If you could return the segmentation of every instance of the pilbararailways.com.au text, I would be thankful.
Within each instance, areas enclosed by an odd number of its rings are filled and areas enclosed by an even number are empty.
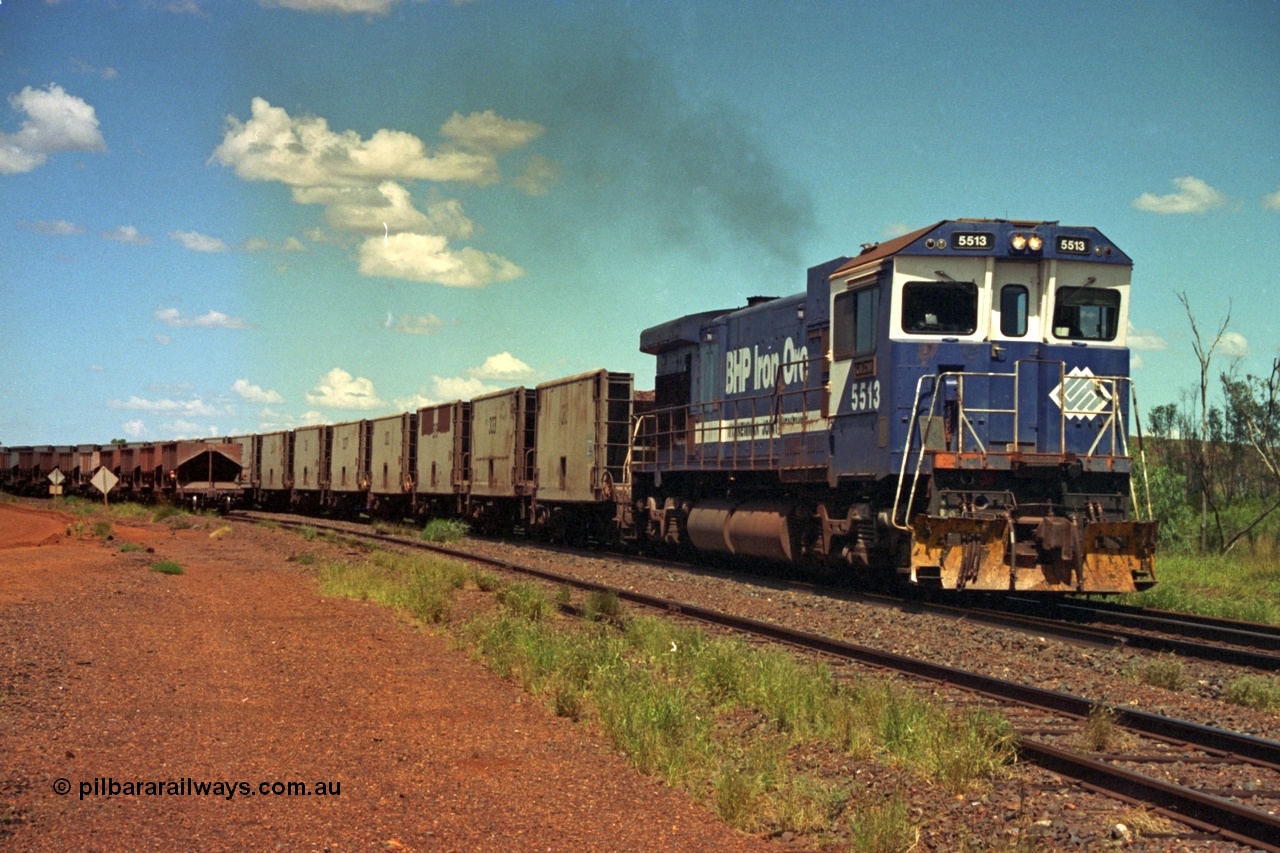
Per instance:
[[[188,777],[180,779],[160,780],[129,779],[122,781],[109,777],[97,777],[92,780],[80,781],[78,785],[79,799],[94,797],[207,796],[231,800],[237,797],[268,796],[341,796],[341,782],[336,780],[312,782],[294,781],[263,781],[255,784],[247,781],[198,781]],[[54,781],[54,793],[66,794],[71,792],[71,782],[63,777]]]

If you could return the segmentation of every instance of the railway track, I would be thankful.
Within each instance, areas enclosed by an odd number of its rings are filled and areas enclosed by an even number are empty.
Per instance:
[[[331,527],[313,520],[297,521],[266,516],[281,526],[334,529],[345,535],[437,553],[588,591],[611,592],[623,601],[846,661],[919,678],[1006,705],[1011,703],[1027,710],[1010,718],[1022,717],[1020,758],[1081,783],[1087,787],[1133,803],[1142,804],[1193,829],[1259,849],[1280,852],[1280,817],[1242,801],[1280,799],[1280,742],[1265,739],[1015,682],[703,607],[602,584],[441,545],[368,531]],[[1054,742],[1077,732],[1082,721],[1096,714],[1109,714],[1116,725],[1139,737],[1140,748],[1121,754],[1085,755]],[[1268,785],[1201,790],[1131,768],[1138,766],[1166,767],[1211,764],[1223,769],[1240,768],[1251,780],[1265,775]],[[235,512],[229,518],[254,521],[261,517]]]
[[[1256,669],[1265,672],[1280,672],[1280,630],[1273,626],[1239,622],[1228,625],[1214,624],[1223,621],[1183,614],[1128,608],[1129,612],[1112,610],[1103,603],[1043,602],[1026,600],[998,601],[984,597],[982,606],[964,606],[927,602],[903,604],[927,612],[1053,636],[1068,641],[1092,643],[1101,646],[1122,646],[1151,652],[1174,654],[1187,658]],[[888,599],[891,604],[902,600]]]

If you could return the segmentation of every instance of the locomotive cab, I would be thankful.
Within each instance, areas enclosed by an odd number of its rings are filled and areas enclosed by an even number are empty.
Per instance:
[[[643,331],[640,349],[657,357],[654,410],[637,419],[633,452],[635,503],[641,537],[710,552],[855,569],[890,568],[913,583],[950,589],[1067,592],[1128,592],[1154,584],[1154,523],[1136,521],[1128,441],[1130,385],[1126,341],[1131,261],[1097,230],[1045,222],[951,219],[811,268],[804,293],[752,302],[743,308],[690,315]]]
[[[918,583],[960,589],[1127,592],[1153,584],[1154,524],[1135,522],[1129,449],[1129,355],[1125,343],[1131,261],[1094,229],[1066,228],[1052,222],[959,221],[937,225],[868,252],[832,275],[833,339],[840,340],[841,302],[855,303],[851,350],[833,349],[833,387],[844,387],[834,421],[833,479],[855,478],[866,465],[866,441],[874,435],[880,450],[874,475],[895,480],[888,524],[911,541],[909,556],[899,554],[899,570]],[[867,306],[883,325],[874,331],[861,325],[859,306]],[[887,297],[889,310],[875,313],[875,301]]]

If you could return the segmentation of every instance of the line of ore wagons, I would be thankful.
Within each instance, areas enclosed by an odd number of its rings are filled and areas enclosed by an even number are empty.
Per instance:
[[[56,467],[67,477],[67,492],[88,491],[90,479],[100,466],[115,473],[121,494],[146,500],[166,496],[201,504],[254,505],[341,514],[365,511],[385,517],[466,517],[482,527],[499,529],[519,523],[555,530],[588,532],[592,525],[613,525],[616,498],[626,496],[632,417],[652,406],[652,392],[633,392],[633,375],[601,369],[540,384],[535,388],[518,387],[384,417],[256,434],[173,442],[141,442],[115,446],[2,448],[6,486],[17,489],[48,486],[44,478]]]

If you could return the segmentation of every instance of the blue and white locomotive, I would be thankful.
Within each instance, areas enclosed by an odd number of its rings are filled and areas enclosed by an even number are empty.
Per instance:
[[[706,552],[860,569],[890,566],[914,583],[948,589],[1124,593],[1154,584],[1155,523],[1138,520],[1128,441],[1131,392],[1126,334],[1132,261],[1095,228],[1006,220],[947,220],[810,269],[805,292],[782,298],[756,298],[744,308],[697,313],[643,331],[640,349],[657,357],[654,408],[637,415],[631,503],[640,539],[692,546]]]

